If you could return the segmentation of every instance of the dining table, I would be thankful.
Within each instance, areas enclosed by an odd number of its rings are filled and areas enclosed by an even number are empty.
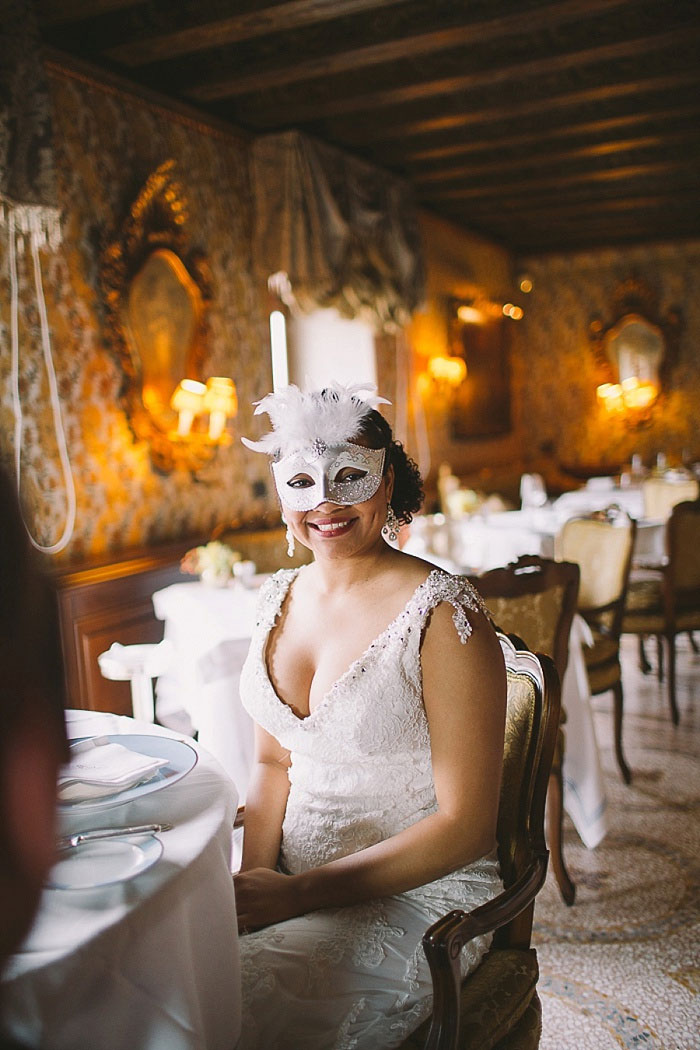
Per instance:
[[[240,968],[235,902],[231,872],[232,827],[238,801],[236,789],[217,761],[195,740],[151,723],[101,712],[67,711],[68,738],[135,747],[138,740],[143,753],[167,756],[155,780],[109,796],[59,805],[58,832],[63,839],[90,829],[116,829],[153,824],[171,827],[156,834],[124,835],[89,843],[83,854],[62,849],[48,878],[32,928],[3,971],[0,986],[3,1034],[28,1046],[60,1050],[233,1050],[241,1033]]]

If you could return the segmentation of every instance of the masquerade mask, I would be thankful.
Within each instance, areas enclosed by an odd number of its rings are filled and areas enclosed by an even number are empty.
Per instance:
[[[346,441],[328,446],[318,439],[310,445],[291,453],[272,465],[272,469],[279,498],[284,505],[295,511],[310,511],[324,502],[348,505],[364,502],[376,493],[381,483],[386,449],[369,449]]]

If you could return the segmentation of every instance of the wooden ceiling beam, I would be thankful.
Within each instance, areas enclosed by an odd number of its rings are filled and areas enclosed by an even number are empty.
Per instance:
[[[564,188],[585,185],[601,184],[653,177],[667,177],[677,175],[687,166],[690,175],[697,177],[692,164],[686,165],[682,157],[672,162],[662,162],[623,166],[603,171],[579,173],[565,176],[556,175],[550,178],[539,176],[533,179],[524,179],[514,182],[497,184],[490,181],[479,186],[466,186],[443,190],[434,188],[430,194],[432,200],[464,200],[497,197],[506,198],[507,194],[519,196],[547,188],[556,192]]]
[[[556,221],[572,221],[577,223],[582,216],[586,216],[586,222],[591,216],[604,215],[609,217],[618,214],[632,213],[642,215],[677,211],[687,216],[689,207],[693,206],[697,200],[697,194],[691,192],[683,194],[676,193],[670,194],[647,195],[601,200],[583,200],[562,203],[552,197],[528,198],[524,205],[521,199],[516,207],[509,209],[499,202],[492,205],[479,205],[478,216],[481,220],[492,222],[506,218],[511,219],[516,215],[520,216],[518,221],[538,223],[544,218],[556,217]]]
[[[354,96],[343,95],[336,98],[330,89],[322,100],[296,105],[290,97],[285,119],[286,123],[293,125],[359,111],[374,112],[380,108],[511,83],[516,91],[523,92],[523,82],[529,78],[544,77],[589,65],[609,63],[630,58],[638,58],[650,52],[688,43],[690,38],[700,37],[700,27],[683,27],[666,32],[640,36],[616,43],[560,53],[546,57],[478,71],[470,74],[422,81]],[[240,94],[233,78],[229,85],[222,81],[186,87],[182,90],[189,98],[205,101]],[[266,115],[279,121],[279,110],[255,106],[252,98],[246,104],[252,118],[264,123]],[[245,78],[250,93],[272,84],[256,82],[253,76]],[[320,75],[329,76],[332,72],[327,68]]]
[[[36,15],[41,25],[55,25],[92,18],[99,15],[138,6],[143,0],[35,0]]]
[[[472,105],[465,98],[465,110],[458,113],[421,120],[409,120],[402,122],[398,115],[383,127],[365,123],[364,132],[360,131],[360,142],[397,140],[401,143],[420,136],[428,137],[437,133],[476,127],[482,124],[490,125],[505,119],[514,120],[593,105],[610,103],[628,98],[639,99],[640,105],[644,105],[641,96],[676,90],[700,84],[700,69],[695,68],[640,80],[639,75],[616,83],[611,81],[589,88],[550,95],[544,98],[514,100],[507,108],[502,104],[495,106]],[[351,130],[342,124],[337,124],[339,134],[348,141],[353,141]]]
[[[167,33],[130,41],[104,51],[106,57],[130,67],[134,67],[237,43],[259,37],[297,29],[350,15],[379,10],[404,2],[404,0],[287,0],[287,1],[236,13],[224,19],[212,19]]]
[[[700,117],[700,101],[690,105],[658,110],[646,109],[642,112],[592,121],[585,120],[578,122],[574,119],[550,128],[543,128],[521,134],[503,132],[487,138],[470,137],[469,141],[431,148],[396,150],[392,147],[392,155],[414,169],[422,164],[429,165],[435,162],[486,152],[532,146],[542,148],[549,142],[554,143],[562,139],[579,138],[591,138],[599,142],[600,137],[610,133],[630,131],[640,126],[664,126],[671,122],[675,125],[680,121]],[[700,82],[700,70],[697,77]]]
[[[415,186],[431,186],[435,184],[476,178],[484,175],[553,167],[577,162],[617,156],[645,150],[668,150],[678,146],[688,147],[694,142],[700,142],[700,127],[695,127],[692,132],[686,131],[671,134],[662,132],[652,135],[593,144],[564,151],[552,152],[540,150],[536,153],[522,154],[480,164],[470,164],[444,168],[426,173],[411,173],[411,180]]]
[[[291,55],[287,64],[255,69],[249,72],[210,80],[187,86],[186,90],[189,97],[204,101],[236,97],[313,79],[324,78],[346,72],[393,62],[405,62],[409,59],[459,47],[482,46],[487,42],[538,30],[550,30],[567,23],[629,5],[630,0],[557,0],[542,7],[479,22],[420,33],[360,47],[356,47],[304,60]]]

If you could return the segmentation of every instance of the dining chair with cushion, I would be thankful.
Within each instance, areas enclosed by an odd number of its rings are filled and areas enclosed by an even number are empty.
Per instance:
[[[520,639],[499,634],[507,668],[507,710],[503,768],[497,828],[498,850],[504,891],[494,899],[468,913],[453,910],[431,926],[422,938],[433,981],[434,1002],[431,1016],[401,1045],[401,1050],[535,1050],[541,1035],[541,1006],[537,992],[538,968],[536,952],[530,943],[535,899],[545,880],[548,858],[544,832],[545,799],[560,718],[560,681],[552,659],[527,651]],[[462,981],[460,971],[460,950],[472,937],[493,931],[493,943],[476,970]]]
[[[507,566],[493,569],[476,576],[469,577],[485,601],[494,623],[503,631],[518,634],[531,650],[544,653],[551,657],[563,682],[569,656],[569,638],[577,604],[580,573],[578,565],[571,562],[561,562],[535,555],[524,555]],[[553,871],[563,899],[570,906],[575,898],[575,887],[566,868],[562,848],[564,731],[562,727],[566,720],[566,713],[562,704],[561,718],[547,796],[547,837]]]
[[[700,487],[697,479],[690,477],[671,480],[663,477],[649,477],[642,482],[642,493],[645,519],[666,521],[676,503],[696,500],[700,492]]]
[[[663,650],[660,642],[665,639],[668,657],[668,697],[673,723],[678,724],[679,716],[676,698],[676,662],[675,641],[677,634],[700,629],[700,499],[675,504],[666,525],[666,541],[667,563],[655,570],[641,573],[630,581],[622,624],[622,632],[640,636],[656,635],[658,643],[658,673],[661,680],[663,673]]]
[[[587,516],[569,519],[562,527],[556,541],[556,555],[563,560],[576,562],[580,568],[578,611],[590,626],[594,644],[585,648],[584,654],[591,694],[598,695],[611,690],[614,697],[614,743],[617,762],[625,783],[630,783],[631,773],[624,757],[622,746],[623,694],[620,658],[620,639],[637,523],[626,512],[615,506]]]
[[[427,930],[422,941],[433,979],[433,1007],[431,1016],[401,1045],[400,1050],[536,1050],[541,1035],[541,1004],[536,990],[539,974],[536,951],[530,946],[535,899],[545,881],[548,859],[544,830],[545,801],[560,719],[560,679],[553,660],[545,655],[531,653],[517,636],[498,633],[507,671],[507,704],[503,763],[497,824],[497,842],[503,892],[487,903],[467,913],[459,909],[447,913]],[[462,980],[460,970],[460,950],[471,938],[493,931],[493,943],[476,970]],[[245,807],[239,808],[234,827],[243,827]]]

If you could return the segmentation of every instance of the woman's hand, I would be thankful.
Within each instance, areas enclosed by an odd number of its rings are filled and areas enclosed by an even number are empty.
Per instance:
[[[239,932],[248,932],[297,916],[305,910],[297,891],[294,877],[266,868],[254,868],[238,874],[234,877],[234,884]]]

